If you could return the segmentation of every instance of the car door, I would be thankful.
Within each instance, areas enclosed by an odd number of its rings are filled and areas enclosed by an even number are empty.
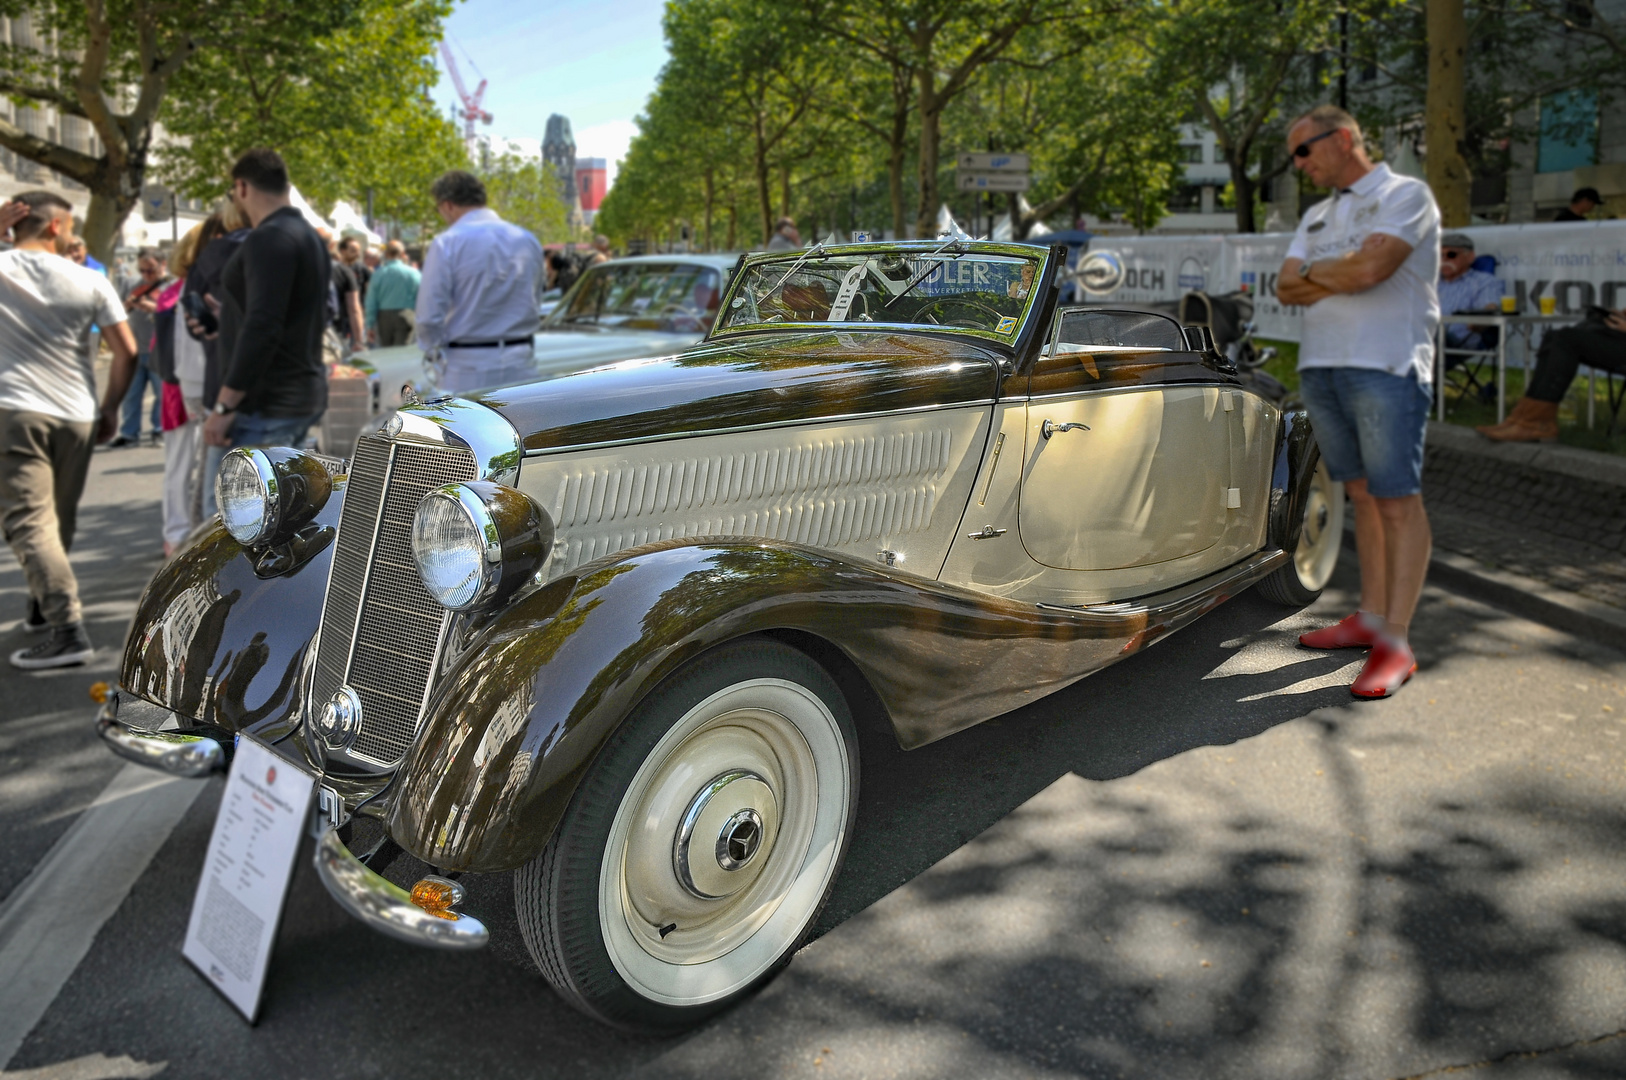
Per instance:
[[[1066,570],[1109,571],[1186,559],[1222,545],[1241,495],[1232,481],[1235,404],[1220,372],[1187,350],[1179,325],[1160,315],[1076,309],[1059,313],[1056,327],[1031,379],[1018,518],[1022,544],[1037,564]]]

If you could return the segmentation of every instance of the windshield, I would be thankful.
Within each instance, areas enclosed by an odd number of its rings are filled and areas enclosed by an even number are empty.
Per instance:
[[[783,258],[760,261],[747,267],[727,309],[718,319],[718,332],[784,323],[868,323],[968,329],[1012,339],[1027,308],[1039,267],[1039,257],[963,252],[947,246],[938,252],[829,254],[816,249]]]
[[[689,264],[619,263],[614,261],[591,268],[571,294],[551,315],[546,326],[578,328],[596,326],[703,333],[714,320],[722,286],[722,274],[715,268]]]

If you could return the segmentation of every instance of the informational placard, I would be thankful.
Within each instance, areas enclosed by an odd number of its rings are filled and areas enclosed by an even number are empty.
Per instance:
[[[304,834],[316,778],[247,735],[238,744],[191,913],[183,953],[252,1024],[256,1018],[270,956],[299,845]]]

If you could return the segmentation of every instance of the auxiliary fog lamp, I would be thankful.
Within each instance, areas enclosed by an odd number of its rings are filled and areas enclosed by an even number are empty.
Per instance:
[[[244,547],[260,547],[283,541],[316,517],[331,494],[333,478],[325,466],[311,456],[293,448],[236,448],[224,455],[216,479],[216,501],[224,527]]]
[[[469,611],[507,598],[540,571],[550,552],[555,532],[551,518],[532,499],[516,489],[487,481],[452,484],[428,493],[419,504],[412,526],[412,550],[424,585],[433,598],[452,611]]]

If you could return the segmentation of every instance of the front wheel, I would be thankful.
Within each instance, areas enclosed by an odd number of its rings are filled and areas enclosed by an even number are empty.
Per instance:
[[[806,655],[776,642],[752,639],[707,655],[667,680],[640,705],[605,746],[545,850],[515,875],[517,918],[530,952],[547,980],[573,1005],[604,1022],[636,1031],[670,1031],[691,1025],[735,1002],[787,964],[826,901],[851,836],[858,780],[857,739],[846,701],[826,672]]]
[[[1343,536],[1345,505],[1343,484],[1332,480],[1324,460],[1318,459],[1306,493],[1304,515],[1298,542],[1290,562],[1259,582],[1259,590],[1268,600],[1293,607],[1305,607],[1316,600],[1333,574]]]

